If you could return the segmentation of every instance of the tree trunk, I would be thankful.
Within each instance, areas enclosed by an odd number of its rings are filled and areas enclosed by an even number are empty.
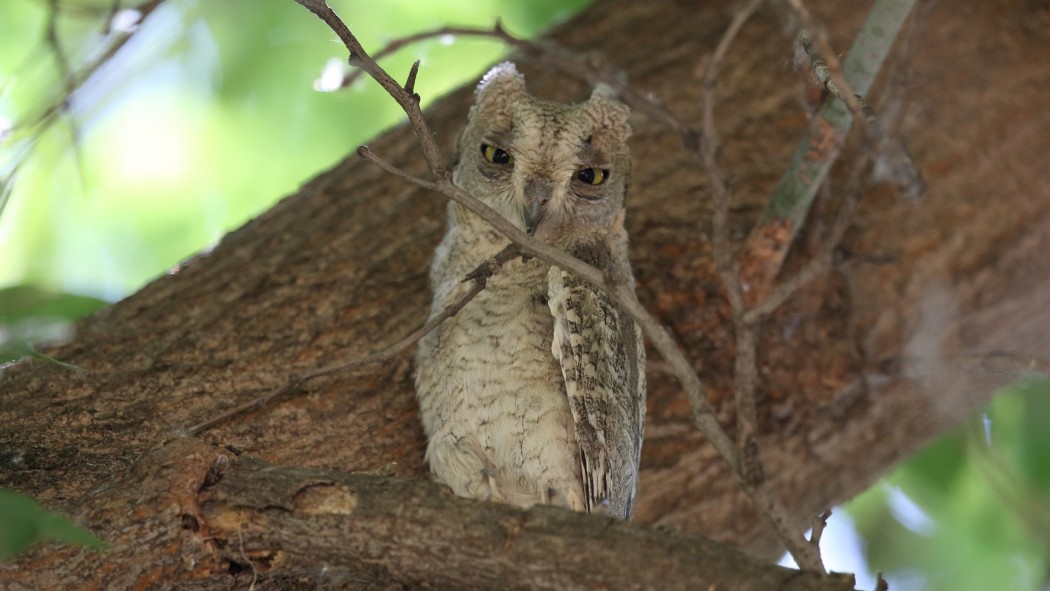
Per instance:
[[[486,586],[625,586],[643,574],[620,567],[649,563],[660,573],[698,577],[693,588],[811,588],[769,566],[748,583],[724,570],[704,575],[650,557],[654,543],[702,559],[710,545],[694,538],[541,508],[528,512],[453,498],[433,485],[403,480],[427,477],[408,352],[387,363],[310,381],[266,407],[187,439],[181,431],[285,383],[289,375],[375,352],[417,328],[427,318],[427,263],[444,230],[444,198],[412,188],[351,156],[180,269],[79,324],[76,339],[48,353],[87,370],[84,374],[30,361],[11,368],[0,383],[0,485],[33,495],[46,506],[67,513],[113,545],[107,553],[47,545],[0,569],[0,582],[42,588],[164,586],[223,588],[259,573],[263,587]],[[895,119],[930,187],[921,201],[906,201],[879,185],[868,190],[847,239],[845,259],[832,274],[809,285],[762,328],[759,346],[759,441],[766,474],[802,528],[818,512],[859,492],[930,438],[963,420],[1017,373],[1008,370],[1047,351],[1050,317],[1045,295],[1050,287],[1050,96],[1045,91],[1050,10],[1030,0],[977,3],[946,0],[919,4],[871,103]],[[732,428],[732,325],[706,239],[711,207],[701,168],[662,125],[636,116],[628,222],[641,302],[670,327],[690,356],[728,428]],[[753,225],[806,127],[799,76],[790,66],[793,39],[778,8],[768,7],[745,27],[720,79],[721,164],[734,178],[731,224],[738,239]],[[691,426],[689,404],[657,355],[649,353],[650,398],[637,522],[703,535],[769,559],[780,547],[711,448]],[[732,16],[725,3],[601,0],[551,35],[560,45],[603,57],[627,73],[632,87],[655,96],[688,119],[699,122],[700,67]],[[836,47],[845,52],[865,13],[855,2],[810,1]],[[411,131],[402,125],[370,144],[373,151],[397,165],[422,174],[423,163]],[[559,100],[584,98],[583,84],[519,60],[532,93]],[[467,114],[470,87],[438,101],[426,114],[438,137],[450,142]],[[723,548],[720,559],[750,570],[758,563]],[[797,247],[788,270],[807,256]],[[840,585],[841,581],[815,578],[812,585]],[[559,564],[577,578],[557,578]],[[603,551],[605,543],[634,559]],[[535,548],[550,547],[546,563]],[[419,520],[436,520],[431,532]]]

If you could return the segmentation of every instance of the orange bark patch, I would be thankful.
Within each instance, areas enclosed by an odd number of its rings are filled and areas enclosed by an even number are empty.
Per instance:
[[[740,259],[740,273],[741,285],[748,305],[752,306],[766,297],[774,288],[774,280],[778,274],[791,243],[792,229],[793,225],[790,220],[776,220],[772,222],[756,226],[747,239],[747,244]]]

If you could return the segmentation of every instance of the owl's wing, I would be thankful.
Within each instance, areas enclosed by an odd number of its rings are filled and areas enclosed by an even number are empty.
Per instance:
[[[637,485],[645,407],[645,356],[641,332],[635,323],[605,292],[553,265],[549,273],[548,303],[554,320],[552,351],[561,366],[578,442],[584,494],[589,512],[601,512],[628,519],[632,514]],[[604,244],[577,247],[569,253],[599,268],[608,268],[617,258],[626,266],[626,256],[613,257]],[[618,275],[630,278],[630,269],[620,269]]]

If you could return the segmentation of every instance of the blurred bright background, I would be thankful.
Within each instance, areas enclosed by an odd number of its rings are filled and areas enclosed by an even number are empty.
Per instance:
[[[0,5],[0,362],[27,352],[27,342],[62,337],[70,320],[129,294],[256,215],[403,117],[398,107],[367,79],[331,93],[324,88],[340,78],[346,52],[322,22],[291,0],[165,0],[143,22],[136,10],[113,11],[114,0],[1,0]],[[845,507],[837,508],[821,544],[831,570],[858,572],[858,588],[874,589],[874,571],[882,571],[894,590],[1049,590],[1047,565],[1050,526],[1050,381],[1039,375],[1020,380],[970,424],[936,442]],[[589,0],[476,0],[470,4],[448,0],[388,0],[381,2],[328,1],[371,51],[407,34],[449,25],[492,26],[498,17],[511,33],[530,37],[587,5]],[[416,88],[426,102],[476,77],[505,52],[498,43],[480,40],[439,38],[408,47],[383,63],[400,78],[416,58],[424,62]],[[73,93],[68,92],[70,75],[95,62],[124,37],[128,41]]]

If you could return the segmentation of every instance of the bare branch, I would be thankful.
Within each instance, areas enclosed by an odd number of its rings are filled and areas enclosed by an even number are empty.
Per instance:
[[[743,313],[742,319],[745,324],[753,326],[765,320],[799,290],[811,281],[827,272],[831,267],[834,260],[835,251],[839,248],[852,221],[852,217],[862,198],[862,173],[871,159],[866,157],[861,157],[855,163],[844,193],[844,199],[828,236],[824,241],[820,250],[803,268],[794,275],[782,281],[760,302]]]
[[[446,26],[405,36],[392,40],[384,47],[372,54],[372,59],[377,62],[410,45],[434,38],[457,37],[456,36],[489,38],[502,42],[507,41],[501,33],[502,29],[498,25],[492,29],[482,29],[471,27],[452,27]],[[349,71],[342,81],[339,88],[345,88],[355,83],[366,72],[362,69]]]
[[[751,0],[737,11],[715,50],[708,59],[703,78],[703,134],[696,150],[705,168],[714,203],[712,227],[712,249],[717,268],[733,312],[736,347],[734,371],[734,397],[737,421],[737,444],[741,462],[736,473],[742,487],[760,509],[800,567],[818,572],[825,572],[819,552],[812,549],[792,523],[787,510],[774,494],[763,487],[764,471],[757,442],[757,412],[755,399],[756,377],[756,351],[754,326],[744,321],[746,301],[739,276],[739,268],[729,240],[728,207],[730,196],[728,184],[716,160],[717,136],[714,114],[718,76],[730,47],[745,23],[761,4],[761,0]]]
[[[714,213],[712,223],[712,249],[716,265],[732,309],[736,327],[737,343],[734,394],[738,425],[738,447],[744,455],[745,478],[755,484],[760,482],[761,466],[754,443],[757,425],[754,395],[754,338],[751,329],[738,321],[744,310],[745,302],[739,278],[737,265],[729,238],[728,207],[730,196],[728,184],[716,160],[717,134],[714,113],[718,75],[730,47],[745,23],[761,4],[761,0],[752,0],[738,10],[713,53],[708,59],[703,78],[703,135],[698,147],[700,157],[704,164],[714,204]]]
[[[832,511],[829,509],[814,518],[811,528],[811,533],[810,542],[819,552],[819,547],[822,536],[827,524],[828,519],[832,516]]]
[[[728,213],[729,194],[728,183],[716,160],[717,136],[714,114],[716,95],[717,79],[729,48],[750,16],[756,11],[762,0],[752,0],[737,12],[714,52],[708,60],[703,79],[703,132],[702,139],[698,146],[699,154],[704,165],[715,207],[712,224],[712,249],[716,264],[735,316],[742,314],[745,303],[736,265],[729,240]]]
[[[814,41],[809,31],[804,29],[799,33],[796,41],[801,49],[809,58],[811,67],[818,83],[836,98],[844,103],[854,117],[868,127],[876,120],[874,111],[869,107],[861,95],[855,93],[843,74],[841,64],[833,52],[822,28],[818,30],[818,41]],[[812,22],[809,14],[799,0],[788,0],[804,22]]]
[[[67,110],[72,96],[133,37],[137,29],[125,31],[118,31],[107,47],[93,60],[76,71],[70,70],[63,71],[63,92],[60,98],[46,105],[33,117],[28,118],[29,124],[19,124],[18,128],[39,129],[48,125]],[[140,22],[145,19],[162,4],[165,0],[148,0],[135,8],[140,17]]]
[[[894,182],[901,194],[913,198],[922,194],[925,190],[925,184],[906,147],[900,138],[887,134],[883,125],[873,108],[869,105],[861,94],[854,94],[842,73],[840,64],[833,54],[824,55],[830,50],[825,39],[821,35],[822,49],[818,47],[807,31],[803,30],[798,35],[797,42],[800,48],[809,58],[813,72],[819,84],[836,98],[846,105],[853,117],[861,122],[868,145],[873,150],[880,156],[888,170],[886,176]]]
[[[513,242],[495,256],[483,262],[473,271],[466,276],[465,281],[473,281],[471,288],[447,306],[442,312],[430,319],[417,330],[390,346],[374,354],[348,361],[320,368],[304,373],[290,376],[286,383],[264,395],[187,429],[186,434],[195,435],[227,421],[232,418],[262,407],[297,388],[307,381],[319,377],[388,361],[411,346],[446,320],[455,315],[485,288],[488,279],[498,273],[506,262],[521,255],[519,248]]]
[[[845,135],[853,120],[851,111],[863,114],[854,95],[867,92],[913,5],[915,0],[877,0],[860,31],[840,72],[838,61],[824,38],[823,28],[816,24],[801,0],[788,0],[805,29],[810,33],[828,68],[830,78],[850,107],[839,101],[828,102],[811,122],[810,133],[797,148],[789,168],[775,190],[759,224],[750,233],[748,254],[754,258],[743,265],[746,285],[756,294],[766,294],[781,266],[794,237],[804,221],[817,190],[823,183],[842,146]]]
[[[664,124],[683,138],[683,142],[689,150],[695,152],[699,141],[700,133],[690,123],[662,105],[655,99],[626,86],[622,76],[591,61],[582,60],[548,41],[539,43],[517,37],[509,33],[498,23],[492,28],[442,27],[393,40],[373,55],[371,59],[378,61],[409,45],[433,38],[452,36],[490,38],[501,42],[542,63],[585,80],[592,84],[603,83],[615,88],[621,100],[634,110]],[[341,86],[345,87],[355,82],[366,69],[348,73],[344,78]]]
[[[413,64],[411,68],[406,82],[404,87],[406,91],[411,94],[415,95],[414,88],[420,64],[420,60],[416,60]]]
[[[777,496],[768,491],[765,486],[754,486],[749,483],[738,478],[742,488],[755,505],[757,510],[766,517],[792,557],[802,570],[822,573],[826,573],[819,551],[812,546],[797,529],[794,523],[790,518],[790,513]]]
[[[371,58],[345,24],[324,0],[294,0],[316,15],[336,33],[350,53],[349,63],[365,71],[384,88],[391,97],[400,105],[407,115],[412,127],[418,138],[427,164],[436,179],[445,179],[449,173],[445,168],[444,161],[431,132],[423,119],[419,105],[414,93],[408,92]]]

